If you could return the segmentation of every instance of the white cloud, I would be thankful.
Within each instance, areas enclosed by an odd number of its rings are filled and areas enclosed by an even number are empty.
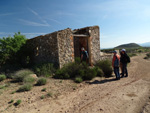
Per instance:
[[[51,26],[47,23],[47,21],[42,18],[37,12],[30,8],[28,8],[29,11],[39,18],[39,20],[47,26]]]
[[[58,24],[63,25],[62,23],[54,19],[49,19],[48,17],[48,20],[50,20]]]
[[[36,26],[45,26],[49,27],[51,25],[43,23],[39,23],[35,22],[22,19],[17,19],[20,21],[25,25]]]

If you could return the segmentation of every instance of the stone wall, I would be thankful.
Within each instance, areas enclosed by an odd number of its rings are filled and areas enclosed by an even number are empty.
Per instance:
[[[100,31],[98,26],[93,26],[95,27],[89,27],[90,40],[91,44],[91,60],[93,61],[91,61],[94,65],[96,62],[96,61],[100,60],[100,32],[99,34]]]
[[[58,37],[57,35],[58,41],[58,47],[59,61],[59,66],[60,68],[64,66],[66,64],[70,62],[73,62],[74,60],[74,48],[73,37],[71,29],[68,28],[68,29],[63,30],[58,32]]]
[[[89,53],[89,62],[91,65],[93,64],[100,59],[100,44],[99,27],[97,26],[91,26],[93,27],[88,27],[72,31],[72,30],[68,28],[64,30],[59,31],[49,34],[36,37],[27,41],[27,45],[29,49],[31,52],[30,56],[31,60],[31,62],[35,64],[39,63],[43,63],[47,62],[52,63],[60,68],[64,66],[66,64],[70,62],[73,62],[76,56],[79,57],[80,57],[81,47],[84,47]],[[75,57],[74,53],[77,53]]]
[[[31,55],[30,56],[32,64],[45,63],[45,62],[48,63],[48,62],[51,63],[52,63],[57,66],[59,65],[58,50],[58,46],[57,41],[58,43],[57,36],[57,32],[56,32],[42,36],[39,36],[32,39],[29,39],[27,42],[27,46],[30,51],[31,51]]]

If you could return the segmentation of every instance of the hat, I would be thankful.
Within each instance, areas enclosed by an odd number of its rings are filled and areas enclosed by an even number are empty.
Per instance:
[[[123,49],[120,51],[127,52],[125,51],[127,50]]]
[[[114,49],[113,53],[117,53],[116,49],[115,51]]]
[[[81,50],[85,50],[83,46],[81,49]]]

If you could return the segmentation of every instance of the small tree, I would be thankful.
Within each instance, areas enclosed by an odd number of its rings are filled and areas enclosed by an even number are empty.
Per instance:
[[[1,40],[0,38],[0,65],[3,66],[1,65],[8,63],[6,62],[12,63],[13,61],[13,63],[17,61],[17,53],[20,49],[26,42],[26,37],[19,32],[17,33],[15,33],[15,35],[13,37],[9,36],[5,38],[4,36]]]

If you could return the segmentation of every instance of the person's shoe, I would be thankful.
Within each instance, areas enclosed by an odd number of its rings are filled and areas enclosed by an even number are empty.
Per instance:
[[[121,76],[122,79],[124,76]]]
[[[119,78],[116,78],[116,80],[120,80],[120,76]]]

